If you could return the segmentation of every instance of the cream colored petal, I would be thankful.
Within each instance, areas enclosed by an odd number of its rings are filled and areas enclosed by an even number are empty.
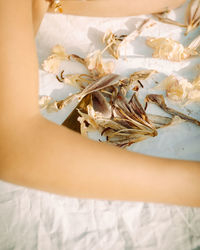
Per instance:
[[[41,96],[39,99],[39,106],[41,110],[45,109],[51,101],[52,99],[52,97],[48,96]]]
[[[51,57],[47,57],[49,58],[43,62],[42,66],[43,70],[49,73],[57,74],[58,73],[61,62],[62,61],[58,58],[54,56],[49,56]]]
[[[200,0],[190,0],[190,2],[186,11],[186,21],[187,27],[186,34],[187,34],[191,31],[198,27],[200,24]]]

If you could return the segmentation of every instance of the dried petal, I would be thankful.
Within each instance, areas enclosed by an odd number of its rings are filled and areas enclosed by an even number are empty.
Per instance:
[[[47,105],[48,106],[52,99],[52,97],[48,96],[41,96],[39,99],[39,106],[41,110],[46,109]]]
[[[53,102],[47,105],[49,106],[46,107],[46,111],[49,113],[58,112],[59,110],[58,106],[56,101]]]
[[[187,9],[186,14],[186,21],[187,29],[185,34],[187,35],[188,33],[196,28],[200,25],[200,0],[190,0],[190,2]]]
[[[198,52],[200,45],[200,35],[199,35],[188,45],[190,46],[186,47],[192,50],[196,50]]]
[[[186,25],[178,22],[174,20],[170,19],[166,16],[166,12],[162,13],[156,13],[152,15],[155,17],[161,22],[168,24],[175,25],[181,27],[186,27]]]
[[[192,83],[193,87],[189,92],[187,97],[187,101],[186,104],[188,104],[192,102],[199,102],[200,100],[200,74]]]
[[[188,48],[184,48],[184,46],[178,42],[173,40],[169,38],[148,38],[146,42],[148,46],[149,46],[154,49],[153,57],[155,58],[159,58],[174,61],[180,61],[190,57],[191,56],[199,55],[197,54],[199,53],[195,50]]]
[[[114,85],[118,84],[121,79],[123,79],[120,75],[114,74],[109,74],[101,78],[86,86],[87,87],[80,92],[80,93],[69,96],[65,99],[60,101],[58,101],[58,105],[62,108],[72,101],[78,99],[79,103],[86,95],[93,93],[93,92],[101,90]]]
[[[131,82],[141,80],[145,80],[154,74],[158,72],[155,70],[142,70],[140,71],[134,72],[134,73],[130,75],[130,78]]]
[[[113,34],[111,30],[107,30],[109,31],[105,32],[103,39],[103,43],[105,43],[106,44],[109,51],[111,55],[117,59],[119,59],[120,54],[119,47],[119,46],[121,42],[125,36],[124,35],[121,39],[121,37],[114,34]]]
[[[98,75],[96,76],[101,77],[105,75],[111,74],[114,70],[115,65],[114,62],[110,61],[108,62],[104,62],[102,58],[102,54],[100,50],[97,50],[89,54],[88,55],[85,59],[85,64],[88,69],[93,75]]]
[[[66,84],[72,85],[73,86],[81,90],[85,88],[87,84],[89,84],[93,81],[91,77],[89,75],[83,74],[68,74],[64,76],[64,78],[63,82]]]
[[[166,90],[166,94],[168,98],[174,101],[180,102],[184,102],[186,100],[189,90],[191,90],[193,88],[192,84],[185,79],[179,76],[170,75],[161,82],[162,83],[153,88],[156,89],[162,89]]]
[[[177,116],[186,121],[192,122],[193,123],[199,126],[200,126],[200,121],[197,120],[180,112],[166,106],[165,101],[163,95],[149,94],[151,95],[147,95],[145,99],[146,99],[147,102],[153,103],[157,105],[162,109],[169,114],[173,116]]]
[[[59,67],[62,61],[68,59],[68,55],[65,53],[65,49],[60,45],[55,45],[52,50],[52,54],[43,62],[42,66],[45,71],[49,73],[54,73],[54,74],[58,73]]]
[[[126,45],[129,42],[134,40],[141,34],[144,29],[149,27],[153,25],[152,20],[148,19],[145,19],[139,26],[138,28],[128,35],[123,35],[119,36],[115,34],[113,34],[111,30],[106,31],[103,38],[103,43],[105,43],[107,45],[105,49],[104,49],[102,53],[107,49],[108,49],[111,55],[117,59],[119,59],[120,53],[120,49],[121,47]]]

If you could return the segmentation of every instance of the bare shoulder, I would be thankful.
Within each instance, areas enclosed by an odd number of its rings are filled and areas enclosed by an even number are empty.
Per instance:
[[[68,14],[86,16],[91,16],[112,17],[129,16],[159,12],[165,10],[166,8],[171,9],[177,8],[185,2],[185,0],[161,0],[163,1],[157,0],[101,0],[95,0],[81,1],[67,0],[62,1],[64,13]],[[53,12],[53,8],[48,11]]]

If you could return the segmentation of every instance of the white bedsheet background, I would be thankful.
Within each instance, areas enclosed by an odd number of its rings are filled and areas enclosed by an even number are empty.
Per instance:
[[[81,199],[60,196],[34,190],[2,182],[0,182],[0,250],[104,250],[200,250],[200,208],[194,208],[147,203]],[[135,24],[142,20],[145,16],[122,18],[94,18],[47,14],[44,19],[36,39],[40,65],[45,58],[49,55],[52,47],[56,44],[64,45],[68,53],[74,53],[83,56],[95,49],[102,49],[102,35],[108,28],[121,33],[129,33],[135,28]],[[155,69],[163,74],[154,76],[154,80],[160,80],[171,73],[175,73],[193,79],[197,73],[195,66],[199,63],[199,58],[176,63],[151,58],[152,50],[145,45],[145,36],[167,36],[187,44],[197,35],[200,28],[187,37],[184,37],[182,28],[162,23],[158,23],[144,32],[141,37],[127,46],[126,53],[126,60],[122,57],[117,63],[115,72],[126,75],[142,68]],[[161,130],[158,136],[132,146],[129,150],[155,155],[173,158],[200,160],[200,129],[192,124],[186,123],[176,126]],[[40,69],[40,95],[50,95],[56,99],[60,99],[75,91],[72,87],[64,86],[57,81],[54,75],[49,74]],[[57,113],[52,114],[42,113],[47,119],[60,124],[64,121],[71,108],[67,108]],[[66,63],[62,65],[66,73],[75,73],[84,72],[84,68],[76,63]],[[193,105],[186,108],[177,108],[200,120],[199,105]],[[172,18],[176,17],[179,21],[183,21],[185,5],[170,14]],[[150,87],[154,86],[153,79],[145,82],[145,89],[141,91],[140,100],[150,91]],[[150,106],[152,112],[160,112],[155,107]],[[110,56],[105,53],[105,59],[112,60]]]

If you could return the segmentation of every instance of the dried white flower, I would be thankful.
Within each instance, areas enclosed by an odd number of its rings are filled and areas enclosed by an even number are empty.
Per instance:
[[[54,73],[54,74],[58,73],[59,67],[62,61],[67,59],[67,61],[69,57],[68,54],[65,53],[65,48],[60,45],[55,45],[52,50],[52,54],[43,62],[42,66],[45,71],[49,73]]]
[[[191,56],[198,55],[198,53],[195,49],[187,47],[188,48],[184,48],[184,46],[178,42],[173,40],[169,38],[148,38],[146,42],[148,46],[149,46],[154,49],[153,57],[155,58],[168,59],[166,60],[176,61],[180,61],[185,59]]]
[[[53,97],[47,96],[41,96],[39,99],[39,106],[41,110],[45,109],[49,104],[51,102],[52,98]]]
[[[105,33],[103,37],[103,44],[104,42],[107,46],[103,51],[103,52],[107,49],[108,49],[111,55],[117,59],[119,59],[120,53],[120,49],[121,47],[126,45],[129,42],[134,40],[141,34],[144,29],[154,25],[154,23],[149,19],[145,19],[139,26],[138,28],[128,35],[121,35],[119,36],[111,32],[113,31],[109,30],[106,32]]]
[[[200,24],[200,0],[191,0],[188,6],[186,13],[186,21],[187,27],[186,34],[187,34],[191,31],[198,27]]]
[[[113,72],[114,70],[115,65],[114,62],[110,61],[108,62],[104,62],[102,58],[102,54],[100,50],[97,50],[87,55],[86,59],[85,57],[85,62],[86,66],[90,72],[94,75],[96,75],[100,77],[107,75]]]
[[[172,100],[180,103],[186,105],[192,102],[196,102],[200,101],[200,76],[199,76],[191,83],[186,79],[179,76],[170,75],[170,76],[164,79],[160,84],[153,88],[156,89],[162,89],[166,90],[166,94],[168,98]]]

